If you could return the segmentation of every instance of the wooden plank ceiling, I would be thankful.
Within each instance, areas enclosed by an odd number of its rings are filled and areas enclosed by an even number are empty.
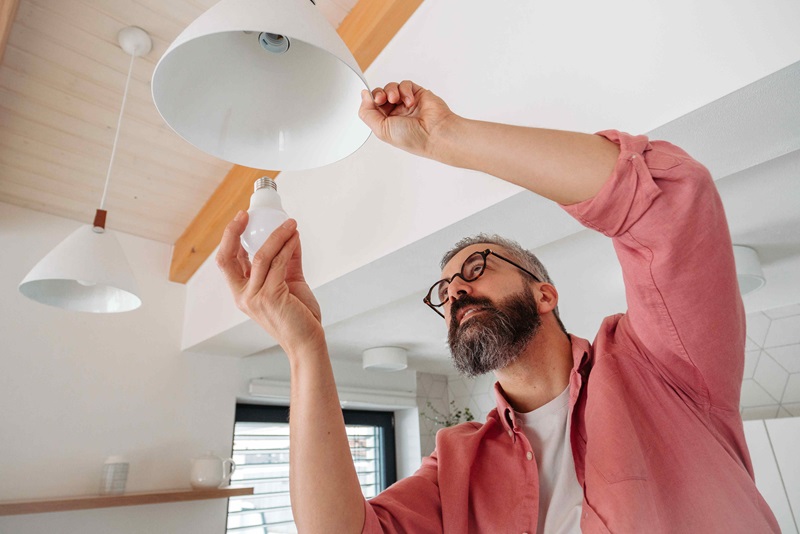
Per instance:
[[[0,201],[88,223],[99,206],[130,57],[118,47],[116,37],[119,30],[132,24],[146,29],[153,39],[153,51],[135,62],[106,204],[109,213],[108,228],[175,245],[170,280],[186,283],[217,245],[226,222],[240,209],[246,209],[253,181],[265,172],[235,166],[202,153],[172,132],[155,110],[150,94],[150,82],[155,64],[178,33],[217,0],[0,0]],[[340,34],[365,70],[420,4],[419,0],[316,0],[317,6]]]

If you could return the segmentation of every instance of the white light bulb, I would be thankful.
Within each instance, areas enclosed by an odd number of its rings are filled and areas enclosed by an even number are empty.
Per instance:
[[[251,196],[250,203],[248,224],[241,238],[242,245],[252,258],[274,230],[289,218],[282,207],[280,197],[277,192],[277,186],[271,178],[263,177],[256,181],[254,185],[254,192]]]

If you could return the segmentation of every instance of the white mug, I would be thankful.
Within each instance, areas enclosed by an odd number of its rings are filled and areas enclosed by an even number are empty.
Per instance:
[[[205,489],[212,488],[216,488],[228,484],[236,466],[234,461],[230,458],[224,459],[213,454],[213,452],[209,452],[204,455],[193,459],[190,480],[192,487]]]

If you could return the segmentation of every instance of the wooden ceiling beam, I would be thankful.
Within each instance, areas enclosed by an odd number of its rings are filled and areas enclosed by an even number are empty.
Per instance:
[[[5,48],[16,16],[19,0],[0,0],[0,63],[2,63],[2,59],[4,55]]]
[[[262,176],[277,177],[279,171],[264,171],[235,165],[229,172],[175,244],[170,269],[170,281],[186,283],[217,247],[225,227],[238,211],[248,208],[254,181]],[[360,0],[342,22],[337,31],[353,54],[362,70],[366,70],[418,7],[423,0]]]

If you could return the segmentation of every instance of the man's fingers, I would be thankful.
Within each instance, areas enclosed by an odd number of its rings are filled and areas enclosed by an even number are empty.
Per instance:
[[[286,282],[287,274],[287,269],[297,247],[299,242],[299,233],[295,230],[291,236],[272,261],[264,285],[269,290],[273,289],[282,283]]]
[[[400,97],[402,101],[407,108],[411,108],[415,103],[415,86],[417,89],[420,87],[415,84],[409,80],[403,80],[398,86]]]
[[[216,262],[219,268],[223,273],[232,289],[240,291],[246,282],[245,274],[237,258],[240,251],[243,250],[240,241],[240,237],[246,226],[247,222],[247,213],[241,210],[232,221],[226,227],[218,251],[216,258]]]
[[[382,106],[388,102],[386,92],[381,88],[375,88],[372,92],[372,99],[376,106]]]
[[[258,293],[264,284],[273,262],[276,257],[285,246],[296,230],[296,221],[293,219],[289,219],[280,226],[276,228],[254,256],[251,263],[251,271],[249,279],[247,283],[247,293],[251,295]]]
[[[296,233],[298,238],[296,248],[295,246],[294,252],[289,261],[289,270],[286,277],[287,282],[300,282],[304,281],[304,276],[302,264],[302,244],[299,238],[299,229]]]
[[[249,277],[250,273],[250,262],[248,254],[246,250],[241,246],[237,255],[237,259],[241,268],[242,273],[245,278]]]
[[[388,102],[392,104],[397,104],[401,103],[400,91],[398,86],[399,84],[395,82],[391,82],[384,87],[384,89]]]
[[[377,135],[380,131],[382,122],[385,118],[385,114],[378,108],[369,91],[363,90],[361,94],[362,98],[362,102],[359,111],[359,116],[364,123]]]

